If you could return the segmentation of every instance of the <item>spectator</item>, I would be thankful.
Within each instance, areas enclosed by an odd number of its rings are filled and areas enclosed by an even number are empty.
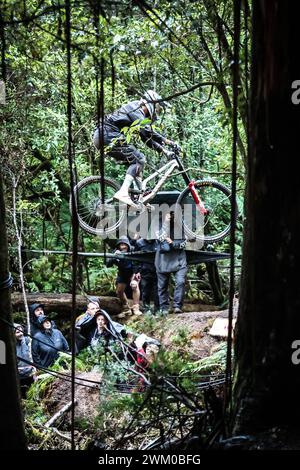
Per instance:
[[[34,337],[36,333],[40,332],[40,328],[38,320],[40,316],[44,316],[45,314],[44,309],[44,305],[39,303],[35,303],[29,306],[30,318],[30,334],[33,338]],[[56,326],[54,321],[52,321],[52,328],[56,328]]]
[[[171,274],[173,273],[175,277],[175,286],[173,303],[174,313],[182,313],[182,308],[184,300],[185,288],[185,283],[187,271],[187,262],[185,250],[186,242],[184,239],[178,239],[174,240],[169,236],[174,230],[174,213],[171,212],[166,215],[165,220],[161,229],[158,233],[159,247],[156,252],[155,261],[155,266],[157,271],[158,283],[158,290],[159,302],[162,315],[168,315],[170,306],[169,291],[169,285]]]
[[[16,351],[18,372],[20,381],[21,390],[21,394],[22,398],[26,398],[26,394],[29,387],[34,382],[36,370],[34,366],[27,363],[32,362],[30,354],[30,341],[28,337],[24,337],[24,330],[21,324],[14,324],[16,341]]]
[[[92,331],[94,324],[92,321],[96,312],[100,309],[100,304],[98,298],[90,299],[89,303],[88,303],[86,312],[80,315],[75,321],[76,335],[75,342],[76,340],[76,352],[80,352],[83,349],[90,343]]]
[[[99,344],[103,344],[105,348],[118,340],[122,340],[126,337],[126,333],[123,325],[116,322],[113,322],[107,312],[103,310],[98,310],[95,315],[93,321],[94,325],[96,323],[95,329],[93,331],[91,337],[90,345],[93,349]]]
[[[135,344],[137,348],[136,363],[135,368],[137,372],[144,375],[148,375],[148,371],[151,366],[155,360],[159,351],[160,346],[160,342],[157,340],[147,336],[144,334],[140,334],[135,340]],[[138,382],[138,387],[132,391],[143,391],[145,388],[145,381],[143,377],[139,377]]]
[[[116,264],[118,268],[118,273],[116,281],[116,292],[122,304],[122,312],[118,316],[120,319],[132,314],[136,315],[143,315],[139,308],[140,292],[139,287],[140,273],[137,273],[132,261],[128,259],[110,259],[107,263],[108,268],[109,267]],[[125,236],[118,240],[116,247],[115,254],[122,253],[129,253],[132,249],[131,245],[128,238]],[[128,302],[128,298],[133,299],[132,312]]]
[[[141,296],[143,304],[144,313],[151,313],[155,314],[159,309],[159,303],[157,283],[158,283],[157,277],[156,270],[154,263],[144,262],[140,264],[139,270],[141,277]],[[157,248],[157,240],[148,240],[143,238],[139,238],[135,243],[135,251],[150,252],[155,252]],[[151,309],[151,299],[154,304],[153,309]]]
[[[47,367],[51,366],[59,356],[60,351],[69,351],[69,346],[67,341],[63,335],[60,330],[52,327],[51,320],[46,316],[40,316],[39,319],[40,330],[34,337],[32,345],[32,352],[34,363],[38,365],[38,366]]]

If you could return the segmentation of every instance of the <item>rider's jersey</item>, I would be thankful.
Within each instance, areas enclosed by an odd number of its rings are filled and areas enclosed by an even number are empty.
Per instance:
[[[141,106],[140,101],[134,101],[124,105],[113,113],[105,117],[104,122],[104,145],[108,145],[114,142],[118,139],[118,141],[125,141],[125,137],[122,131],[122,129],[130,127],[136,120],[138,124],[147,118]],[[152,125],[142,125],[139,130],[139,134],[144,143],[151,148],[158,151],[161,151],[162,145],[165,141],[165,137],[153,129]]]

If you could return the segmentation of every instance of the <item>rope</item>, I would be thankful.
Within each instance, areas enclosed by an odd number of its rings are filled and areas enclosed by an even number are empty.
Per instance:
[[[99,162],[100,184],[100,188],[101,200],[103,204],[105,200],[105,180],[104,182],[105,175],[104,158],[105,154],[104,147],[104,86],[105,64],[103,57],[101,57],[100,65],[98,59],[94,58],[96,89],[97,122],[96,128],[99,134],[99,141],[100,145],[99,150],[100,155]],[[100,40],[99,25],[100,9],[101,7],[99,2],[94,2],[93,7],[94,22],[94,26],[96,38],[96,47],[99,52],[100,49]],[[106,244],[107,243],[103,242],[104,258],[104,263],[106,263]],[[99,66],[101,71],[100,86],[99,88]]]
[[[240,31],[241,0],[234,0],[234,47],[233,78],[233,132],[232,155],[232,170],[231,193],[231,225],[230,248],[230,273],[229,296],[228,327],[227,347],[226,368],[226,375],[224,401],[224,406],[223,410],[225,422],[225,433],[226,431],[226,422],[230,423],[232,411],[232,338],[233,312],[234,291],[235,273],[235,251],[236,195],[237,158],[238,124],[238,96],[239,74],[239,53]]]
[[[0,290],[4,290],[9,289],[12,287],[13,283],[13,278],[10,273],[9,272],[7,277],[4,281],[0,281]]]
[[[66,0],[65,9],[66,15],[65,26],[67,53],[67,107],[68,129],[68,157],[70,176],[71,195],[72,217],[72,302],[71,336],[72,363],[71,364],[71,376],[72,380],[71,387],[71,399],[72,403],[71,414],[71,450],[75,450],[75,329],[76,307],[77,266],[78,260],[78,235],[79,229],[77,213],[77,202],[75,199],[75,191],[74,191],[76,179],[74,168],[74,149],[72,131],[72,81],[71,58],[71,9],[70,0]]]

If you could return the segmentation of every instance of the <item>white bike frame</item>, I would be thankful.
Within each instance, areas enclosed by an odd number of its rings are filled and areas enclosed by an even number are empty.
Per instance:
[[[163,166],[143,180],[142,185],[142,190],[145,191],[147,186],[149,182],[150,181],[156,177],[162,175],[156,185],[151,192],[147,195],[145,197],[141,196],[141,201],[139,202],[145,203],[150,200],[155,196],[166,180],[173,172],[175,169],[179,167],[179,165],[177,161],[173,159],[174,160],[172,160],[168,162]]]

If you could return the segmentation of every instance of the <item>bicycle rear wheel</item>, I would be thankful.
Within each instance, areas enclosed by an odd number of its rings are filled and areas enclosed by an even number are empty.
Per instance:
[[[119,185],[113,180],[109,178],[102,180],[100,176],[90,176],[80,181],[75,187],[75,195],[77,215],[80,227],[86,232],[94,235],[103,236],[117,230],[126,216],[127,207],[121,204],[117,201],[113,200],[113,196],[119,188]],[[101,187],[104,183],[104,201],[101,200]],[[71,197],[69,205],[71,214],[72,212]]]
[[[188,239],[192,240],[196,240],[203,243],[215,243],[221,241],[230,233],[231,225],[230,221],[231,217],[231,191],[224,185],[218,181],[207,179],[209,180],[200,180],[195,182],[195,187],[208,213],[204,216],[200,216],[199,210],[195,203],[189,188],[187,187],[179,196],[177,202],[177,206],[182,215],[183,229]]]

